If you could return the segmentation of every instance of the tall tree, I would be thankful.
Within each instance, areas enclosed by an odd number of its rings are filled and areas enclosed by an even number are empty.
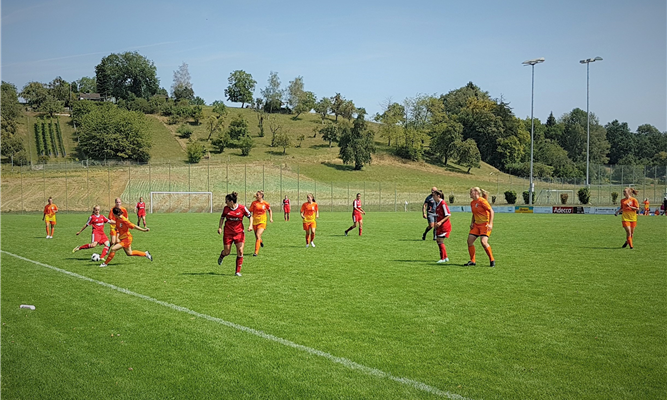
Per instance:
[[[12,84],[2,81],[1,86],[1,91],[2,107],[0,107],[0,154],[11,159],[13,165],[17,161],[22,164],[26,161],[25,147],[23,142],[17,134],[18,121],[21,115],[21,108],[18,99],[17,88]]]
[[[473,98],[477,100],[492,100],[487,92],[483,91],[477,86],[471,82],[470,82],[463,87],[451,91],[444,95],[440,96],[440,98],[443,103],[446,112],[450,114],[459,114],[463,108],[467,107],[468,99]]]
[[[332,105],[331,100],[331,99],[327,97],[323,97],[315,104],[314,108],[316,113],[317,112],[320,116],[323,124],[327,116]]]
[[[246,105],[244,104],[253,102],[253,96],[255,88],[257,82],[252,77],[252,75],[242,70],[236,70],[231,73],[228,79],[229,86],[225,90],[225,96],[230,101],[238,103],[238,102],[242,103],[242,108]]]
[[[39,108],[46,99],[49,94],[49,90],[43,83],[37,82],[28,82],[23,88],[20,95],[27,103],[31,107],[35,109]]]
[[[194,91],[192,87],[191,78],[189,73],[188,64],[184,63],[174,72],[173,79],[173,83],[171,88],[172,92],[172,95],[176,101],[183,99],[190,100],[190,101],[194,100]]]
[[[398,137],[405,122],[405,107],[395,102],[388,100],[383,108],[385,109],[382,114],[377,113],[374,117],[375,121],[380,123],[379,133],[380,137],[387,139],[387,146],[392,146],[392,140]]]
[[[361,170],[365,164],[371,163],[372,155],[375,151],[374,134],[370,128],[369,130],[368,123],[364,120],[365,114],[360,112],[351,127],[346,127],[342,130],[339,143],[340,147],[339,156],[345,164],[354,164],[354,170]]]
[[[316,97],[314,93],[310,91],[304,91],[301,95],[296,106],[293,110],[296,114],[294,118],[298,118],[300,114],[309,112],[315,107]]]
[[[119,54],[113,53],[108,56],[103,58],[100,63],[95,68],[98,91],[105,96],[113,96],[117,98],[126,100],[130,99],[130,94],[147,99],[156,94],[160,88],[156,72],[156,68],[153,62],[136,52],[127,52]]]
[[[463,139],[463,126],[456,120],[448,117],[444,117],[431,126],[429,132],[429,136],[431,136],[430,148],[439,158],[443,160],[444,165],[447,165],[450,158],[455,157]]]
[[[564,114],[560,120],[564,127],[562,139],[560,145],[568,152],[568,156],[575,162],[585,164],[586,160],[587,146],[587,112],[576,107],[569,113]],[[598,119],[594,113],[590,113],[590,163],[597,164],[605,164],[608,160],[607,154],[609,150],[609,143],[606,138],[606,131],[599,123]]]
[[[94,78],[87,77],[83,77],[73,83],[76,83],[77,92],[82,93],[97,93],[97,84],[95,76]],[[74,91],[74,86],[73,89]]]
[[[287,98],[287,103],[290,109],[294,110],[298,106],[300,99],[303,95],[304,91],[304,84],[302,76],[298,76],[292,81],[290,81],[286,92]]]
[[[281,83],[277,72],[271,71],[269,77],[267,81],[267,86],[261,90],[261,93],[264,98],[264,106],[266,111],[270,113],[280,111],[282,105],[282,101],[284,93],[282,89],[280,89]]]
[[[618,164],[621,159],[628,154],[636,155],[637,137],[630,130],[626,122],[621,123],[617,120],[615,120],[605,125],[606,135],[607,140],[610,144],[609,161],[612,164]]]
[[[331,98],[331,103],[330,108],[331,112],[335,115],[335,121],[338,121],[338,116],[341,115],[342,110],[344,106],[346,100],[342,97],[340,93],[336,93],[336,95]]]
[[[475,140],[471,139],[467,139],[461,143],[458,150],[458,164],[468,168],[467,172],[469,173],[472,167],[480,168],[481,156]]]

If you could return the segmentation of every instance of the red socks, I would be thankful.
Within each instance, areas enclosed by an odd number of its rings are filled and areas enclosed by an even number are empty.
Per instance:
[[[104,248],[101,254],[101,258],[104,258],[107,254],[109,252],[109,248],[108,246],[104,246]]]
[[[438,246],[439,246],[440,254],[440,259],[443,260],[447,258],[446,248],[444,243],[439,243]]]
[[[241,268],[243,263],[243,257],[241,256],[242,257],[237,256],[236,261],[236,273],[240,273],[241,272]]]
[[[79,250],[81,250],[91,248],[90,244],[85,244],[81,246],[79,246]]]

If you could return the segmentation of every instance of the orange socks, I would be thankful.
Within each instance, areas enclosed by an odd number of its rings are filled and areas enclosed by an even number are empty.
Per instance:
[[[107,257],[103,262],[108,265],[114,257],[115,256],[115,252],[110,252]]]
[[[485,251],[488,256],[490,261],[494,261],[494,260],[491,247],[489,246],[488,246],[484,248]]]
[[[476,262],[475,257],[475,247],[474,245],[472,246],[468,246],[468,249],[470,257],[470,262],[471,260],[474,264]]]
[[[261,240],[257,240],[255,244],[255,249],[254,253],[257,254],[258,254],[261,246]]]
[[[633,244],[632,237],[629,237],[627,240],[630,247],[633,248]]]
[[[141,251],[133,250],[131,256],[138,256],[145,257],[146,255],[146,253]]]

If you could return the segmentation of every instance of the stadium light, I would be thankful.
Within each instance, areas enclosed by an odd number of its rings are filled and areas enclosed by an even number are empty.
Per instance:
[[[536,64],[544,62],[546,60],[543,58],[536,58],[538,59],[528,60],[521,63],[526,66],[531,65],[531,131],[531,140],[530,163],[529,202],[529,206],[533,206],[533,195],[534,191],[533,172],[533,160],[534,138],[534,127],[533,110],[534,88],[534,67]]]
[[[590,123],[589,100],[589,67],[590,63],[597,61],[603,61],[602,57],[596,56],[598,57],[581,60],[580,61],[581,64],[586,64],[587,68],[587,144],[586,175],[586,187],[589,188],[590,186],[589,174],[590,144]]]

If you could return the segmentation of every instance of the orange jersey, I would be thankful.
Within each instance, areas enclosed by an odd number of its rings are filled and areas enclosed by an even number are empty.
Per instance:
[[[630,198],[621,200],[622,221],[633,222],[637,222],[637,210],[629,207],[639,208],[639,204],[637,199],[630,197]]]
[[[135,225],[131,222],[125,217],[120,217],[120,221],[116,221],[116,228],[118,232],[119,238],[121,240],[127,239],[131,239],[132,235],[131,236],[130,229],[135,229]]]
[[[313,202],[312,203],[304,202],[301,208],[301,213],[303,213],[304,217],[304,222],[307,223],[314,222],[316,219],[316,215],[318,211],[318,207],[317,203]]]
[[[253,201],[250,206],[249,210],[252,214],[253,218],[253,225],[266,224],[267,220],[267,216],[266,215],[268,210],[270,210],[270,204],[263,200],[261,201]]]
[[[115,215],[113,213],[113,208],[112,208],[109,214],[108,218],[115,221],[117,219]],[[121,211],[123,212],[123,216],[126,218],[128,218],[128,214],[127,209],[121,206]],[[111,231],[114,231],[115,229],[115,225],[111,224],[110,227]]]
[[[56,216],[55,215],[58,210],[58,207],[54,204],[47,204],[44,209],[44,215],[50,217]]]
[[[649,210],[650,202],[647,200],[643,202],[645,210]]]
[[[490,213],[491,207],[486,199],[482,197],[477,198],[479,199],[471,201],[471,208],[474,218],[474,224],[487,224],[490,220]]]

